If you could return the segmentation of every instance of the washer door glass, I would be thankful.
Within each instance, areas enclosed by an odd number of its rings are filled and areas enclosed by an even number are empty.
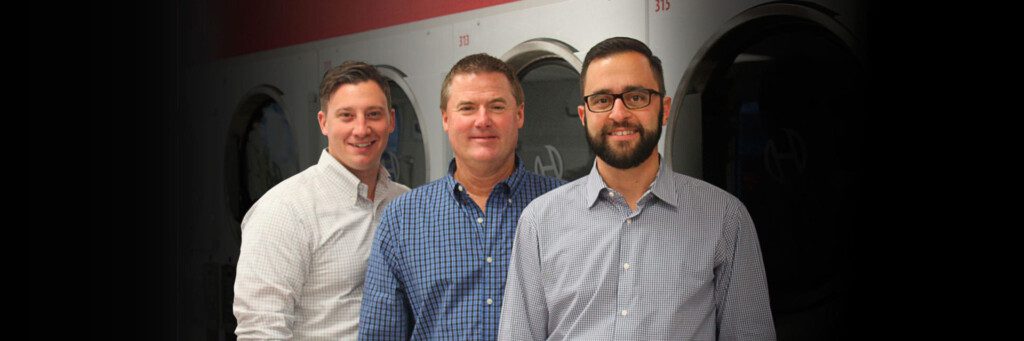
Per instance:
[[[519,75],[525,95],[525,126],[520,130],[518,152],[526,168],[539,174],[560,178],[569,181],[577,179],[588,174],[593,164],[594,154],[590,151],[585,139],[585,129],[579,119],[577,108],[581,102],[579,84],[580,76],[570,64],[561,59],[551,58],[536,62],[523,69]]]

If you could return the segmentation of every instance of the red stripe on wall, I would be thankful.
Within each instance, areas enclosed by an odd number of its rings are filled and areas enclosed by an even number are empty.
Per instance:
[[[308,0],[290,1],[246,0],[219,0],[209,5],[212,24],[207,38],[214,46],[214,54],[218,57],[227,57],[266,50],[422,20],[511,2],[513,0],[487,0],[469,1],[461,0],[371,0],[347,1]]]

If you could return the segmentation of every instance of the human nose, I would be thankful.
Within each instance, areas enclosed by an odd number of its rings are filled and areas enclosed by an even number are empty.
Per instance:
[[[371,128],[368,124],[365,114],[357,116],[353,123],[354,125],[353,130],[353,134],[357,137],[363,137],[368,135],[373,132]]]
[[[608,118],[616,122],[620,122],[628,118],[631,113],[627,110],[625,106],[624,101],[620,96],[614,99],[612,108],[609,113]]]
[[[474,116],[474,127],[479,129],[483,129],[491,127],[493,123],[491,116],[488,113],[486,107],[481,106]]]

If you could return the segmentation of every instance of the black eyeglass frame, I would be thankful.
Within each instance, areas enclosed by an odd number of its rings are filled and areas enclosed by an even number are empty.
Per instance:
[[[655,90],[644,88],[637,89],[626,91],[618,94],[598,93],[582,97],[585,106],[590,111],[596,113],[601,113],[611,111],[614,107],[614,102],[616,98],[621,99],[625,107],[632,110],[641,109],[650,105],[653,100],[653,95],[664,96],[661,92]],[[598,111],[592,109],[588,99],[595,96],[612,96],[611,105],[605,110]],[[625,97],[626,95],[632,93],[646,93],[648,100],[646,104],[636,107],[631,107]]]

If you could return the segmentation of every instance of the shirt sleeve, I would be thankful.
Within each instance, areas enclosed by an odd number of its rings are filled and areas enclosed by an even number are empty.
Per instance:
[[[740,202],[727,214],[720,252],[724,261],[715,270],[716,283],[718,340],[774,340],[776,336],[771,313],[767,283],[758,239],[754,225],[746,209]]]
[[[377,229],[369,258],[367,272],[365,279],[362,304],[359,321],[359,340],[409,340],[415,320],[398,265],[401,259],[399,241],[395,234],[395,229],[399,225],[397,217],[400,212],[392,204],[385,212]]]
[[[548,309],[543,284],[542,269],[539,249],[540,245],[534,219],[528,207],[519,221],[513,246],[500,318],[498,340],[547,340]]]
[[[260,202],[246,214],[241,224],[242,240],[234,287],[233,311],[238,323],[236,331],[239,340],[262,339],[288,339],[292,337],[292,329],[295,319],[294,308],[303,288],[310,259],[312,241],[308,230],[291,207],[284,202]]]

